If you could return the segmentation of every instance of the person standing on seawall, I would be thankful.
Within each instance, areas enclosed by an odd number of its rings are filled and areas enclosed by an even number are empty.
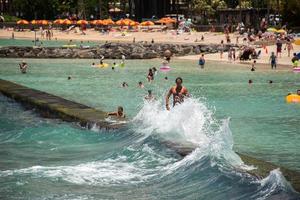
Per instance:
[[[170,110],[169,101],[170,96],[173,95],[173,108],[176,105],[184,102],[184,98],[189,96],[188,90],[183,86],[182,87],[183,79],[181,77],[177,77],[175,81],[176,85],[171,88],[168,93],[166,97],[166,109],[169,110]]]

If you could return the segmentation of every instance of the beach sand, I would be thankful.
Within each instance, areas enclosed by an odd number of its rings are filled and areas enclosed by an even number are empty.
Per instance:
[[[106,41],[113,42],[132,42],[135,37],[135,42],[144,41],[151,42],[152,38],[156,43],[181,43],[189,44],[193,43],[204,44],[220,44],[221,40],[225,40],[225,34],[218,32],[214,33],[208,32],[199,32],[185,33],[178,35],[175,34],[175,31],[161,32],[130,32],[126,33],[123,37],[121,32],[111,32],[108,34],[103,34],[99,32],[89,28],[86,32],[86,35],[82,35],[79,31],[76,34],[73,30],[68,33],[58,30],[53,30],[53,40],[65,40],[66,42],[70,40],[77,41],[97,41],[102,42]],[[294,52],[300,52],[300,45],[293,45],[294,49],[291,53],[291,57],[287,57],[287,50],[284,50],[285,45],[283,45],[282,52],[282,57],[278,59],[278,66],[292,67],[291,59]],[[259,50],[263,51],[259,59],[257,59],[257,64],[262,65],[269,66],[269,59],[271,52],[276,52],[276,46],[272,45],[267,47],[267,51],[261,48],[257,48],[257,52]],[[208,61],[215,61],[228,62],[228,55],[226,51],[223,55],[223,59],[220,59],[220,53],[206,54],[204,58]],[[35,33],[32,31],[26,30],[21,32],[14,32],[15,39],[27,39],[34,40]],[[13,31],[1,29],[0,32],[0,39],[7,39],[11,38]],[[190,55],[176,58],[181,59],[194,60],[197,61],[200,55]],[[246,64],[250,65],[251,61],[236,61],[230,63],[234,64]],[[234,33],[229,35],[233,43],[235,43],[237,35]],[[37,31],[37,37],[41,38],[40,31]],[[202,34],[204,37],[204,41],[200,41]],[[239,43],[240,44],[243,42],[240,36]]]

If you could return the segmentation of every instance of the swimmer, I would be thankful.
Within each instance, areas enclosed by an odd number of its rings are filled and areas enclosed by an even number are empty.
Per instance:
[[[157,76],[157,70],[154,66],[152,69],[152,70],[155,76],[156,74]]]
[[[100,64],[102,65],[105,57],[102,55],[100,57]]]
[[[148,94],[149,95],[145,96],[145,100],[149,101],[154,100],[155,100],[155,96],[152,94],[152,90],[148,90]]]
[[[68,80],[71,80],[71,76],[68,76]]]
[[[298,90],[297,91],[297,95],[300,95],[300,89]]]
[[[251,85],[253,82],[251,79],[247,81],[249,82],[248,83]]]
[[[24,59],[19,65],[20,70],[23,74],[27,73],[27,70],[28,66],[26,62],[25,61]]]
[[[128,87],[128,84],[125,82],[123,82],[122,85],[123,88]]]
[[[125,62],[126,58],[125,55],[122,55],[121,60],[122,58],[122,62]]]
[[[91,67],[96,67],[95,63],[92,63]]]
[[[116,112],[111,112],[106,114],[109,116],[115,116],[119,118],[125,118],[126,117],[124,111],[123,112],[123,107],[121,106],[119,106]]]
[[[152,82],[154,79],[154,77],[153,70],[150,68],[147,76],[148,82]]]
[[[164,77],[164,80],[167,81],[168,81],[168,77]]]
[[[142,82],[140,82],[142,81],[138,82],[138,87],[140,88],[144,88],[144,86]]]
[[[203,69],[204,69],[205,60],[204,55],[203,53],[199,59],[199,64],[202,70]]]
[[[274,82],[271,80],[269,80],[269,84],[272,84]]]
[[[256,60],[254,60],[252,64],[252,66],[251,71],[255,71],[256,67],[255,68]]]
[[[183,80],[181,79],[183,78],[179,77],[175,79],[176,86],[173,86],[169,91],[166,97],[166,109],[169,110],[170,110],[169,103],[169,99],[172,94],[173,96],[173,108],[176,104],[184,102],[184,98],[189,96],[188,90],[183,86],[182,85]]]

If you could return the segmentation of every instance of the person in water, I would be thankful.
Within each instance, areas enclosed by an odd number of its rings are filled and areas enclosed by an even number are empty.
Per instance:
[[[140,82],[142,81],[138,82],[138,87],[140,88],[144,88],[144,86],[142,82]]]
[[[188,97],[189,95],[188,90],[183,86],[182,85],[183,81],[181,77],[177,77],[175,81],[176,85],[171,88],[168,93],[166,97],[166,109],[169,110],[170,110],[169,101],[170,96],[173,95],[173,107],[177,104],[179,104],[183,102],[185,97]]]
[[[27,69],[28,67],[27,63],[23,60],[19,65],[20,70],[23,74],[27,73]]]
[[[255,71],[256,67],[255,68],[256,60],[254,60],[252,64],[252,66],[251,71]]]
[[[300,95],[300,88],[298,91],[297,89],[297,94]]]
[[[203,53],[199,59],[199,64],[202,70],[203,69],[204,69],[205,60],[204,55]]]
[[[148,82],[152,82],[154,79],[154,74],[152,69],[150,68],[147,76]]]
[[[272,52],[270,58],[271,65],[271,69],[274,69],[272,68],[276,69],[277,63],[277,57],[274,52]]]
[[[123,88],[128,87],[128,83],[124,82],[123,81],[122,86]]]
[[[149,101],[154,100],[155,100],[155,96],[152,94],[152,90],[148,90],[148,94],[149,95],[145,96],[145,100]]]
[[[115,116],[119,118],[125,118],[126,117],[122,106],[119,106],[116,112],[111,112],[106,114],[109,116]]]

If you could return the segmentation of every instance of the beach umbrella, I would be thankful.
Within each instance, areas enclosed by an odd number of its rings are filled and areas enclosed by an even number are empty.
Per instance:
[[[117,25],[122,26],[128,26],[131,22],[129,20],[121,19],[122,20],[118,20],[116,23]]]
[[[106,25],[104,21],[105,20],[96,20],[95,24],[98,25]]]
[[[52,23],[57,24],[63,24],[64,20],[62,19],[57,19]]]
[[[79,22],[78,20],[76,24],[79,25],[84,25],[82,24],[87,25],[88,23],[88,21],[84,20],[79,20]]]
[[[67,19],[66,18],[63,22],[63,24],[67,25],[71,25],[72,23],[72,21]]]
[[[38,21],[36,20],[32,20],[30,23],[34,25],[38,24]]]
[[[98,20],[94,20],[90,21],[90,24],[95,25],[96,25]]]
[[[16,22],[18,23],[16,24],[21,25],[26,25],[30,23],[26,20],[20,20]]]
[[[143,22],[139,25],[144,26],[152,26],[155,24],[151,21],[146,21],[144,22]]]
[[[132,23],[131,21],[129,25],[132,26],[138,26],[140,24],[138,22],[132,21]]]
[[[286,31],[282,29],[278,30],[277,29],[276,33],[286,33]]]
[[[116,23],[114,21],[109,18],[109,19],[102,20],[104,25],[113,25]]]
[[[48,25],[49,23],[49,21],[45,20],[39,20],[37,24],[44,25]]]
[[[276,32],[278,30],[275,28],[268,28],[267,31],[270,32]]]

